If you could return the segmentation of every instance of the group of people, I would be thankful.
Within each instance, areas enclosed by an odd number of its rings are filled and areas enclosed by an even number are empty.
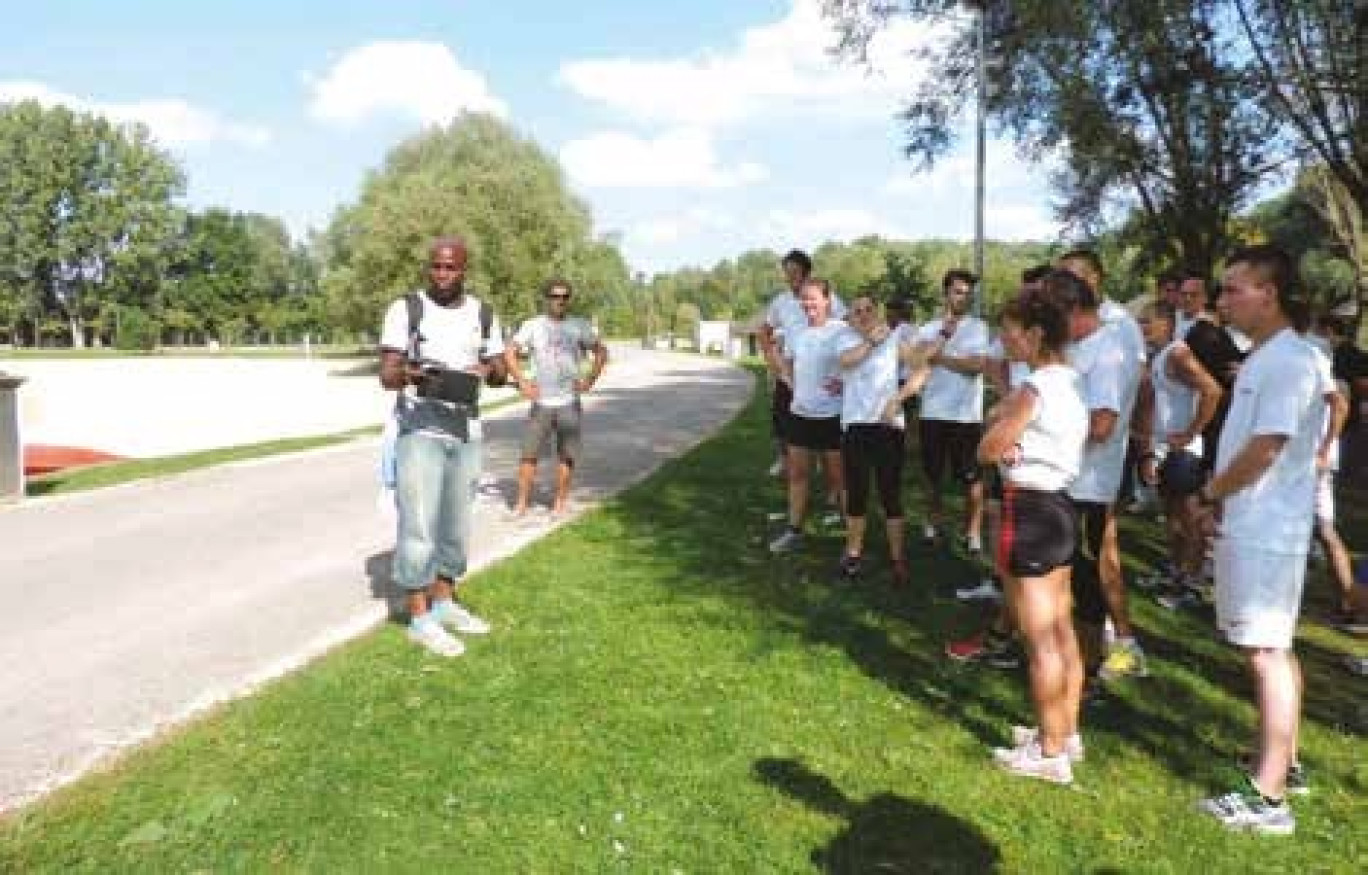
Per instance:
[[[1130,621],[1116,510],[1138,487],[1156,488],[1162,499],[1170,552],[1156,579],[1161,603],[1173,609],[1208,596],[1204,566],[1211,566],[1217,627],[1243,653],[1254,680],[1260,720],[1244,786],[1202,802],[1201,809],[1232,828],[1287,835],[1296,825],[1285,796],[1305,781],[1295,756],[1303,679],[1292,647],[1312,537],[1321,544],[1339,589],[1339,609],[1348,622],[1368,607],[1357,603],[1347,552],[1333,525],[1335,450],[1351,404],[1368,373],[1334,373],[1350,334],[1332,318],[1311,323],[1307,300],[1288,254],[1268,245],[1241,248],[1227,260],[1215,312],[1203,276],[1163,277],[1157,294],[1134,314],[1106,296],[1105,274],[1097,254],[1081,248],[1028,272],[1000,314],[998,337],[971,311],[977,278],[962,269],[944,274],[941,311],[920,328],[909,323],[907,301],[888,301],[881,316],[871,295],[856,294],[847,310],[802,251],[789,252],[781,264],[787,283],[768,307],[760,342],[773,380],[773,426],[787,483],[786,527],[768,546],[778,555],[803,545],[814,461],[822,465],[828,503],[844,515],[845,539],[836,574],[851,581],[863,572],[869,483],[872,478],[883,508],[891,579],[909,584],[901,481],[913,400],[929,506],[922,537],[930,545],[946,536],[941,487],[947,471],[966,488],[963,548],[980,555],[985,527],[994,531],[994,585],[969,588],[961,596],[1003,593],[1004,606],[985,633],[947,647],[949,655],[1012,664],[1014,647],[1023,649],[1037,725],[1013,728],[1011,745],[992,750],[993,761],[1012,774],[1068,784],[1085,750],[1079,722],[1084,698],[1112,679],[1148,674],[1147,660]],[[989,387],[997,402],[984,409]]]

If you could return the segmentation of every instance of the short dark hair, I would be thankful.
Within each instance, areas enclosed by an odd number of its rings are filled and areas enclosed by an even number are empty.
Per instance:
[[[1046,294],[1051,302],[1060,306],[1069,314],[1076,312],[1095,312],[1100,305],[1097,291],[1085,280],[1070,271],[1063,269],[1052,269],[1040,282],[1041,293]]]
[[[1240,264],[1246,265],[1260,272],[1266,281],[1275,287],[1280,309],[1298,327],[1309,325],[1310,313],[1309,300],[1300,285],[1298,272],[1294,261],[1288,252],[1273,244],[1258,244],[1237,248],[1226,260],[1227,268]]]
[[[573,288],[571,282],[563,278],[556,277],[549,280],[543,285],[542,292],[543,296],[549,295],[554,289],[562,289],[569,295],[573,295]]]
[[[1058,262],[1073,260],[1083,261],[1094,272],[1100,277],[1105,278],[1105,271],[1100,257],[1091,249],[1084,247],[1077,247],[1067,252],[1058,258]]]
[[[977,285],[977,278],[972,272],[962,268],[953,268],[946,271],[943,276],[941,285],[943,292],[949,289],[952,284],[956,282],[964,282],[972,288]]]
[[[895,294],[887,299],[885,306],[889,309],[895,310],[901,312],[910,312],[912,308],[912,301],[908,298],[900,294]]]
[[[1049,273],[1055,268],[1048,264],[1040,264],[1028,268],[1022,271],[1021,276],[1021,283],[1024,285],[1032,285],[1037,284]]]
[[[1145,305],[1142,310],[1142,314],[1149,314],[1169,322],[1171,325],[1176,324],[1176,309],[1166,301],[1162,300],[1154,300]]]
[[[1201,282],[1204,288],[1209,287],[1211,282],[1207,272],[1199,269],[1190,268],[1184,270],[1179,274],[1180,282],[1185,282],[1191,280]]]
[[[1165,269],[1159,273],[1156,279],[1156,284],[1160,286],[1176,285],[1180,284],[1184,277],[1184,272],[1172,269]]]
[[[797,249],[793,249],[786,254],[781,260],[781,266],[792,264],[798,266],[802,271],[805,277],[811,274],[813,263],[809,255],[804,251]]]

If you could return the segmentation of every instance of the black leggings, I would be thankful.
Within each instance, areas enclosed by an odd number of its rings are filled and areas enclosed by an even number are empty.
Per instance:
[[[874,475],[885,517],[889,519],[903,518],[901,483],[905,452],[904,430],[881,424],[852,424],[844,430],[841,447],[846,495],[846,511],[849,516],[863,518],[867,511],[870,473]]]

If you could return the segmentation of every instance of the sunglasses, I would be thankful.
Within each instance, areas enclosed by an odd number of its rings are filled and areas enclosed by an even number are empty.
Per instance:
[[[453,262],[430,262],[429,267],[434,270],[456,270],[461,269],[461,266]]]
[[[571,296],[570,294],[562,293],[550,293],[545,296],[547,300],[569,300]]]

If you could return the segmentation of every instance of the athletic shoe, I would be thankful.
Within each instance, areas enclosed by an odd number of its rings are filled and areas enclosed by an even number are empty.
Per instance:
[[[819,519],[819,523],[824,527],[830,529],[839,529],[843,528],[845,520],[844,516],[839,510],[829,509]]]
[[[1012,774],[1025,777],[1030,777],[1063,785],[1071,784],[1073,779],[1071,761],[1065,753],[1050,757],[1044,756],[1036,743],[1033,742],[1013,749],[997,748],[993,750],[994,761],[999,767]]]
[[[991,579],[984,579],[981,583],[972,587],[959,588],[955,590],[955,598],[961,601],[990,600],[995,601],[1001,601],[1003,595]]]
[[[987,649],[985,645],[986,633],[978,633],[957,641],[952,641],[946,644],[944,651],[947,656],[954,660],[964,662],[975,661],[982,657]]]
[[[1289,769],[1285,782],[1285,792],[1289,795],[1305,796],[1310,794],[1311,789],[1303,764],[1294,761]],[[1237,759],[1238,767],[1244,774],[1252,780],[1256,764],[1251,754],[1243,753]]]
[[[1345,668],[1351,673],[1362,676],[1368,676],[1368,656],[1351,656],[1345,656],[1344,663]]]
[[[781,534],[769,543],[769,552],[777,554],[792,552],[801,546],[803,539],[801,532],[790,526]]]
[[[934,525],[928,523],[923,526],[923,534],[922,538],[924,546],[930,546],[934,545],[938,538],[938,532]]]
[[[1286,802],[1271,803],[1255,792],[1234,791],[1223,795],[1202,800],[1199,804],[1200,810],[1218,820],[1228,829],[1235,831],[1246,831],[1275,835],[1292,835],[1295,830],[1295,818]]]
[[[408,638],[433,653],[445,657],[453,657],[461,655],[465,648],[461,641],[455,638],[439,623],[429,618],[410,623],[407,632]]]
[[[838,565],[838,577],[845,582],[852,583],[858,581],[862,568],[862,557],[844,553]]]
[[[492,629],[488,622],[472,613],[459,603],[451,602],[450,604],[434,608],[435,619],[444,626],[456,632],[467,634],[488,634]]]
[[[788,520],[788,510],[767,513],[766,517],[769,522],[780,522]]]
[[[1148,677],[1147,661],[1143,650],[1134,639],[1116,641],[1111,647],[1098,673],[1100,678],[1108,681],[1126,677]]]
[[[784,475],[785,471],[785,466],[783,458],[777,458],[769,468],[767,474],[772,477],[780,477]]]
[[[972,555],[979,555],[982,551],[982,541],[980,535],[970,535],[966,534],[962,539],[962,543],[965,550]]]
[[[1018,748],[1037,743],[1038,735],[1038,730],[1033,727],[1015,725],[1011,728],[1013,743],[1013,747]],[[1085,756],[1085,748],[1080,734],[1076,733],[1066,739],[1063,754],[1069,758],[1070,762],[1076,764],[1083,761]]]
[[[944,649],[945,654],[952,659],[961,662],[984,662],[999,668],[1016,668],[1020,663],[1020,656],[1014,641],[1010,638],[990,632],[982,632],[958,641],[948,642]]]

